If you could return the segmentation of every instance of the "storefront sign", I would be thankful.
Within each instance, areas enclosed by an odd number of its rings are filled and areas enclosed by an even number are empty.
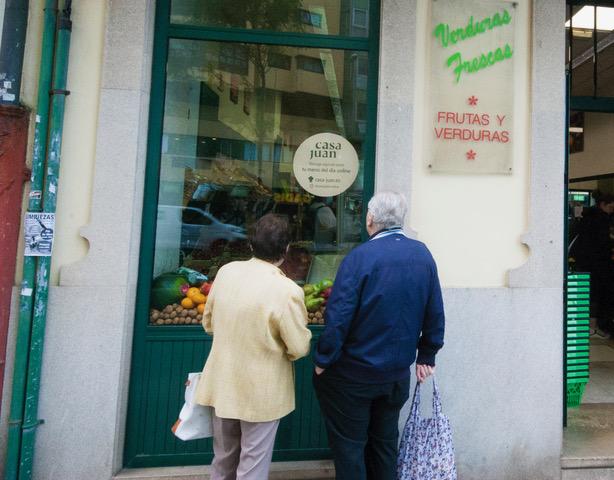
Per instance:
[[[25,229],[25,256],[51,256],[53,244],[55,227],[55,213],[39,213],[27,212],[24,223]]]
[[[515,3],[504,1],[456,0],[433,0],[430,36],[431,70],[429,85],[431,92],[429,115],[430,136],[432,147],[429,157],[429,167],[432,171],[450,173],[491,173],[508,174],[512,172],[512,146],[514,139],[512,131],[514,71]]]
[[[293,170],[298,183],[308,192],[316,196],[327,197],[339,195],[349,188],[357,177],[359,165],[357,152],[351,144],[342,136],[330,133],[321,133],[309,137],[298,146],[293,161]]]

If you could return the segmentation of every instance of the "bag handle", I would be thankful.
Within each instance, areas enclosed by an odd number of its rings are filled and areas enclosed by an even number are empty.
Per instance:
[[[417,418],[420,416],[420,405],[421,401],[420,392],[420,383],[418,382],[417,381],[416,386],[414,392],[410,414],[410,417]]]
[[[435,376],[434,374],[432,379],[433,385],[433,395],[432,402],[433,416],[438,417],[442,415],[442,408],[441,399]]]
[[[442,409],[441,398],[437,383],[434,375],[432,376],[433,388],[432,405],[433,417],[438,417],[442,415]],[[416,381],[416,385],[410,413],[410,416],[417,418],[420,416],[420,408],[421,398],[420,393],[421,383]]]

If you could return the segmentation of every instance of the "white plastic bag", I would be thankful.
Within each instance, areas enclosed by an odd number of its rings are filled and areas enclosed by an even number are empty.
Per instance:
[[[185,402],[183,407],[180,412],[179,417],[171,429],[175,436],[184,441],[201,439],[213,436],[212,415],[213,411],[212,407],[200,405],[194,402],[197,385],[201,377],[201,372],[196,373],[189,373],[185,392]]]

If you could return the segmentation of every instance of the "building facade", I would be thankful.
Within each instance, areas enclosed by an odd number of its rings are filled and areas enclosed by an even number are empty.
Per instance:
[[[87,0],[73,3],[73,23],[55,234],[41,385],[34,477],[41,479],[109,479],[128,468],[156,467],[208,464],[211,444],[181,445],[169,432],[182,396],[183,374],[203,364],[209,341],[196,325],[157,324],[151,313],[167,306],[150,288],[160,275],[184,265],[213,277],[222,259],[239,258],[244,252],[229,251],[227,246],[245,238],[244,226],[264,211],[276,211],[294,220],[297,247],[309,249],[313,269],[315,233],[308,231],[309,205],[318,197],[327,197],[337,216],[336,233],[319,252],[332,262],[321,267],[334,275],[334,260],[365,237],[360,225],[366,201],[374,190],[402,191],[411,202],[405,229],[430,247],[440,267],[447,318],[446,345],[438,357],[437,372],[445,408],[454,429],[459,479],[560,479],[563,424],[563,288],[565,128],[565,2],[557,0],[468,2],[446,0],[282,2],[259,24],[247,11],[229,13],[223,2]],[[319,132],[344,137],[357,153],[358,167],[350,187],[335,195],[313,194],[296,179],[292,169],[297,146]],[[297,366],[299,408],[280,430],[275,460],[295,462],[330,458],[309,384],[309,360]],[[26,105],[35,106],[44,1],[31,0],[21,98]],[[17,285],[14,290],[2,408],[2,446],[5,451],[19,296]],[[445,112],[478,114],[480,137],[455,165],[446,164],[468,128]],[[452,44],[485,50],[485,62],[440,68],[434,60],[452,49]],[[455,41],[433,34],[433,25],[459,26]],[[217,252],[206,234],[213,225],[224,242]],[[186,224],[201,226],[193,240],[184,229]],[[492,41],[501,43],[502,51],[488,55]],[[490,161],[471,163],[477,151]]]

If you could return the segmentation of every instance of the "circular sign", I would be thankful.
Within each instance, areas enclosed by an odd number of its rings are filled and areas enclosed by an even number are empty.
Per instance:
[[[293,161],[293,170],[298,183],[308,192],[319,197],[327,197],[339,195],[348,189],[354,182],[357,176],[359,168],[358,155],[351,143],[341,136],[333,133],[321,133],[312,136],[303,141],[296,150]]]

